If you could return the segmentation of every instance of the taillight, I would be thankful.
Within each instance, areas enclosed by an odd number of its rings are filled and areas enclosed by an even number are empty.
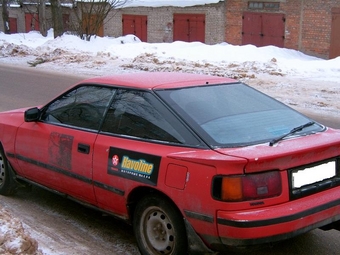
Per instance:
[[[242,175],[232,176],[219,176],[214,179],[213,188],[213,196],[218,199],[225,201],[244,201],[260,199],[268,198],[278,196],[282,193],[281,177],[279,171],[272,171],[270,172],[266,172],[255,174]]]

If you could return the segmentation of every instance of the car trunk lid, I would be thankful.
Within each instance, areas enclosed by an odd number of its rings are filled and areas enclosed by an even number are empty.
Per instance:
[[[336,157],[340,155],[340,132],[333,129],[327,129],[327,131],[302,137],[297,137],[281,141],[270,147],[268,143],[238,148],[231,148],[217,149],[218,152],[229,156],[246,159],[248,162],[244,169],[244,173],[254,173],[269,170],[281,170],[293,168],[299,166],[308,164]]]

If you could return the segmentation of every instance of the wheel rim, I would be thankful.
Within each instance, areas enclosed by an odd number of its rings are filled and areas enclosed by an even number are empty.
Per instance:
[[[4,158],[1,152],[0,153],[0,186],[2,186],[5,180],[5,165]]]
[[[142,231],[144,234],[145,241],[148,247],[149,247],[155,251],[159,254],[170,254],[173,250],[175,243],[175,230],[172,223],[167,215],[160,208],[156,207],[151,207],[143,213],[143,221],[141,225]]]

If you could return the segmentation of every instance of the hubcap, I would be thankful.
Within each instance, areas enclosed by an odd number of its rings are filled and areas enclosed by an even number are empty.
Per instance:
[[[0,151],[0,186],[2,186],[5,180],[5,168],[4,164],[5,164],[3,156]]]
[[[143,225],[144,229],[144,235],[148,244],[155,250],[161,254],[169,254],[172,252],[174,245],[175,232],[173,226],[168,217],[165,213],[158,208],[150,208],[150,210],[146,213],[144,223]]]

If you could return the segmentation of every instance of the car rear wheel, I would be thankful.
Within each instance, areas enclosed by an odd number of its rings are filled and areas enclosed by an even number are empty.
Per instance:
[[[13,175],[10,169],[9,169],[7,160],[3,149],[0,143],[0,194],[5,196],[14,194],[16,192],[16,188],[17,186],[13,177]]]
[[[152,255],[165,254],[169,255],[182,254],[187,254],[187,239],[186,232],[182,216],[175,206],[166,199],[159,196],[154,196],[150,197],[145,197],[139,201],[136,207],[133,223],[134,231],[141,254],[146,255]]]

